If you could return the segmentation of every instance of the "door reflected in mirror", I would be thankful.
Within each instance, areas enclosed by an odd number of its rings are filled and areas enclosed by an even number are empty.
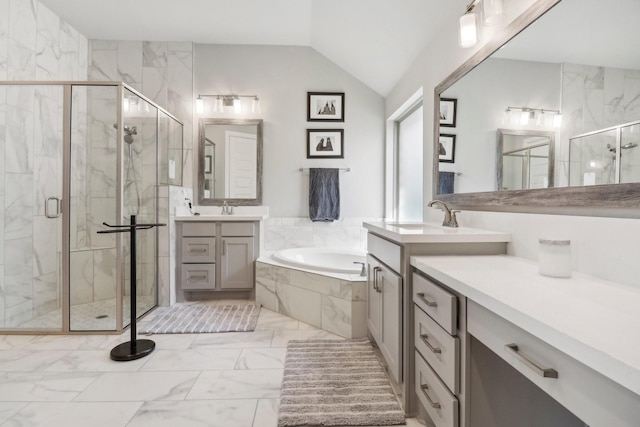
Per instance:
[[[497,190],[516,190],[549,188],[554,186],[555,132],[526,131],[498,129],[498,181]]]
[[[200,119],[199,134],[199,204],[219,205],[225,201],[238,205],[259,205],[261,201],[262,139],[262,120],[212,119]]]

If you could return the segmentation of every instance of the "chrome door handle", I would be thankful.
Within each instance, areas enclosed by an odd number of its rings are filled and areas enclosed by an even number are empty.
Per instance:
[[[432,353],[440,354],[442,349],[434,347],[429,343],[427,334],[421,334],[420,336],[422,340],[429,349]]]
[[[537,374],[543,377],[548,378],[558,378],[558,373],[555,369],[549,368],[544,368],[540,367],[519,352],[518,344],[513,343],[505,345],[505,350],[513,355],[517,359],[532,370]]]
[[[431,307],[437,307],[437,302],[427,300],[424,293],[417,293],[418,298],[428,306]]]
[[[377,282],[378,274],[377,274],[380,269],[381,268],[377,266],[373,268],[373,288],[377,291],[375,292],[380,292],[378,288]]]
[[[381,282],[377,279],[376,281],[377,285],[377,289],[376,287],[377,292],[382,293],[383,291],[381,286]],[[377,278],[379,274],[379,273],[383,272],[381,267],[377,267],[377,271],[375,272],[376,276]]]
[[[421,384],[420,386],[421,390],[425,396],[430,405],[431,406],[436,409],[440,409],[441,408],[441,404],[437,402],[434,402],[431,398],[426,392],[429,388],[427,384]]]
[[[44,209],[45,207],[45,217],[48,218],[52,219],[57,218],[61,215],[61,210],[60,208],[61,204],[61,200],[57,197],[52,196],[46,199]],[[49,203],[52,199],[56,201],[56,206],[55,213],[50,215],[49,210]]]

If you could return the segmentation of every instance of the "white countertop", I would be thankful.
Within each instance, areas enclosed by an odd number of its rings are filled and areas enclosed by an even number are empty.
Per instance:
[[[372,223],[366,222],[362,225],[371,232],[399,243],[462,243],[485,242],[508,242],[512,239],[509,233],[491,231],[465,227],[459,227],[455,228],[442,226],[441,224],[431,223],[408,223],[386,222],[378,222]]]
[[[202,221],[262,221],[269,217],[269,210],[268,206],[233,206],[233,214],[229,215],[221,215],[221,206],[194,206],[191,211],[199,213],[199,215],[195,215],[190,212],[188,208],[184,207],[177,207],[175,221],[191,221],[195,222]]]
[[[572,357],[632,391],[640,395],[640,287],[624,285],[595,278],[584,274],[574,273],[571,278],[555,278],[540,276],[536,262],[503,255],[493,256],[411,256],[411,265]]]

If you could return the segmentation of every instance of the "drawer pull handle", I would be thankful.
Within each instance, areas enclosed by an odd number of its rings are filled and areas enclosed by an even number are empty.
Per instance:
[[[380,292],[377,281],[378,279],[378,272],[379,270],[380,272],[381,268],[377,266],[373,268],[373,287],[376,292]]]
[[[527,366],[540,376],[547,378],[558,378],[558,372],[551,368],[542,368],[532,362],[520,353],[519,350],[518,345],[513,343],[505,345],[505,349],[513,355],[517,359]]]
[[[206,249],[190,249],[189,252],[192,253],[205,253],[206,251]]]
[[[424,293],[417,293],[418,298],[422,301],[428,306],[431,307],[437,307],[437,302],[427,300]]]
[[[434,353],[439,354],[441,353],[441,349],[439,348],[434,347],[429,343],[427,334],[421,334],[420,336],[422,340],[429,349],[431,351]]]
[[[428,394],[427,391],[429,388],[427,384],[421,384],[420,386],[421,390],[425,396],[431,407],[436,408],[434,409],[439,409],[441,408],[441,404],[437,402],[434,402]]]
[[[206,280],[207,278],[208,277],[204,275],[201,275],[197,276],[189,276],[188,279],[202,280]]]

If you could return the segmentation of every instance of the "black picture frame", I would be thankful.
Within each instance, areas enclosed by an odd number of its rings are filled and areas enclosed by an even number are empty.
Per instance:
[[[440,134],[439,139],[439,162],[446,163],[455,163],[455,153],[456,135],[452,134]]]
[[[442,127],[456,127],[457,105],[457,99],[449,98],[441,98],[440,101],[439,117],[440,117],[439,125]]]
[[[344,122],[345,112],[345,92],[307,92],[307,121],[312,122]]]
[[[343,129],[307,129],[307,159],[318,158],[344,158],[344,133]]]

